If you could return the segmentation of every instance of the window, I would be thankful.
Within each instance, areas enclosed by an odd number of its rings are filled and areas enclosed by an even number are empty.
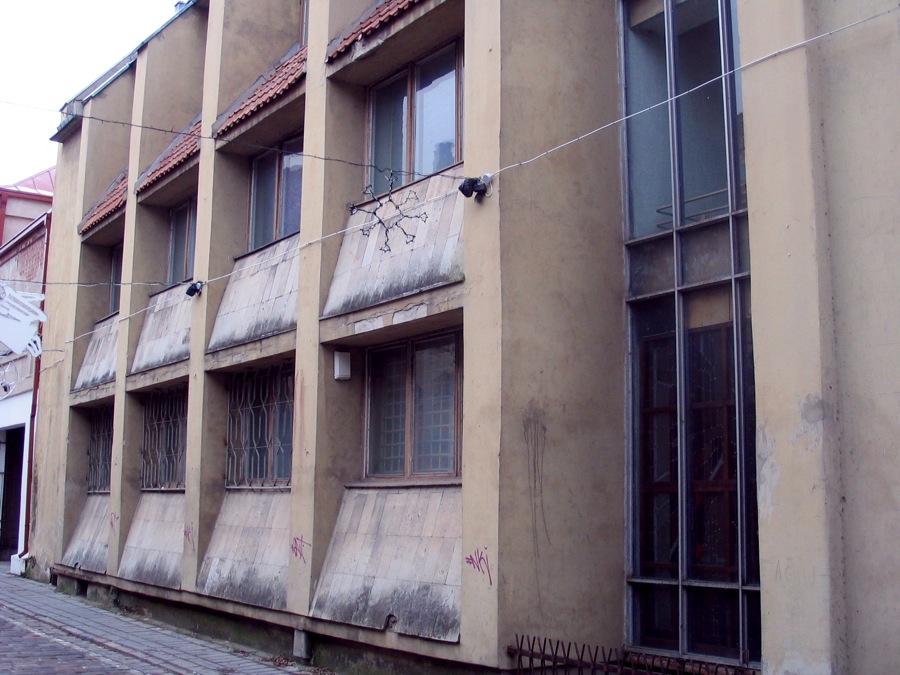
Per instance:
[[[733,0],[657,1],[623,0],[626,113],[635,113],[656,103],[666,104],[630,118],[626,128],[627,241],[633,412],[631,424],[632,489],[631,564],[628,581],[631,612],[630,641],[639,646],[744,663],[761,661],[761,625],[755,453],[755,396],[753,370],[747,201],[744,178],[739,75],[721,76],[737,65],[737,36]]]
[[[371,95],[371,162],[373,166],[370,179],[375,195],[387,192],[392,188],[439,171],[461,160],[461,49],[457,42],[424,59],[411,65],[404,71],[373,88]]]
[[[374,477],[405,477],[427,475],[455,476],[459,474],[459,413],[461,406],[460,334],[459,332],[409,341],[370,350],[368,354],[368,444],[367,475]]]
[[[90,409],[90,432],[88,446],[88,493],[94,493],[108,492],[110,488],[112,439],[113,433],[113,405],[109,405]]]
[[[307,45],[308,41],[309,2],[309,0],[300,0],[300,19],[299,44],[301,48]]]
[[[231,486],[290,485],[291,474],[294,384],[294,363],[290,362],[279,366],[239,373],[232,376],[229,392],[229,414],[227,444],[226,485]]]
[[[283,143],[278,149],[264,153],[253,160],[252,173],[251,215],[250,232],[250,249],[255,250],[283,237],[299,232],[302,182],[302,139],[295,139]]]
[[[121,244],[110,250],[110,273],[108,303],[108,313],[111,314],[118,312],[120,304],[123,254],[123,248]]]
[[[150,394],[145,401],[144,408],[142,463],[142,489],[184,489],[187,433],[187,407],[188,391],[186,386],[177,389]]]
[[[192,279],[193,273],[196,222],[196,203],[191,200],[171,210],[170,215],[170,250],[168,283],[175,284]]]

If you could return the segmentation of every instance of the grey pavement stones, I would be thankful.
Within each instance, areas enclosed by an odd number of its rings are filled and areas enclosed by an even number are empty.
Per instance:
[[[144,674],[169,673],[186,674],[190,673],[215,674],[236,673],[254,675],[293,672],[317,672],[298,665],[277,666],[271,657],[230,647],[174,631],[146,620],[124,615],[89,603],[83,598],[72,597],[56,591],[53,586],[10,575],[6,564],[0,565],[0,673],[121,673]]]

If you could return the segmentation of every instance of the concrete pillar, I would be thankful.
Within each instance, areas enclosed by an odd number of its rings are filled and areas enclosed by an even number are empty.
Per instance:
[[[765,673],[846,673],[845,617],[843,585],[840,440],[835,417],[837,398],[827,198],[819,111],[815,95],[817,78],[814,46],[798,49],[744,70],[743,77],[752,277],[752,303],[757,412],[757,453],[762,603],[762,638]],[[750,2],[738,3],[742,63],[813,36],[810,13],[815,2],[808,1],[765,6]]]

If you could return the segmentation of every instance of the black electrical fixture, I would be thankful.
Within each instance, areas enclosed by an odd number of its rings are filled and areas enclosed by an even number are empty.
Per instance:
[[[190,298],[201,293],[204,282],[202,281],[196,281],[187,286],[186,293]]]
[[[475,201],[480,203],[485,196],[489,196],[488,190],[491,185],[492,178],[492,174],[485,174],[479,178],[473,177],[465,178],[458,188],[465,198],[469,198],[475,195]]]

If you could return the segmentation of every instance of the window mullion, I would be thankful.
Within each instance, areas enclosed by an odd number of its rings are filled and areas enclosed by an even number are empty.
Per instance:
[[[414,343],[409,343],[406,352],[407,357],[406,364],[406,407],[404,457],[405,477],[413,476],[415,444],[414,432],[415,424],[414,418],[415,406],[414,398],[415,394],[415,370],[414,366],[415,354]]]
[[[404,175],[401,177],[400,186],[413,181],[418,177],[415,172],[415,159],[416,137],[415,130],[416,128],[415,119],[417,112],[415,103],[417,78],[416,73],[416,64],[410,64],[408,68],[407,83],[407,118],[406,122],[407,134],[406,132],[407,144],[405,151],[406,161]]]

